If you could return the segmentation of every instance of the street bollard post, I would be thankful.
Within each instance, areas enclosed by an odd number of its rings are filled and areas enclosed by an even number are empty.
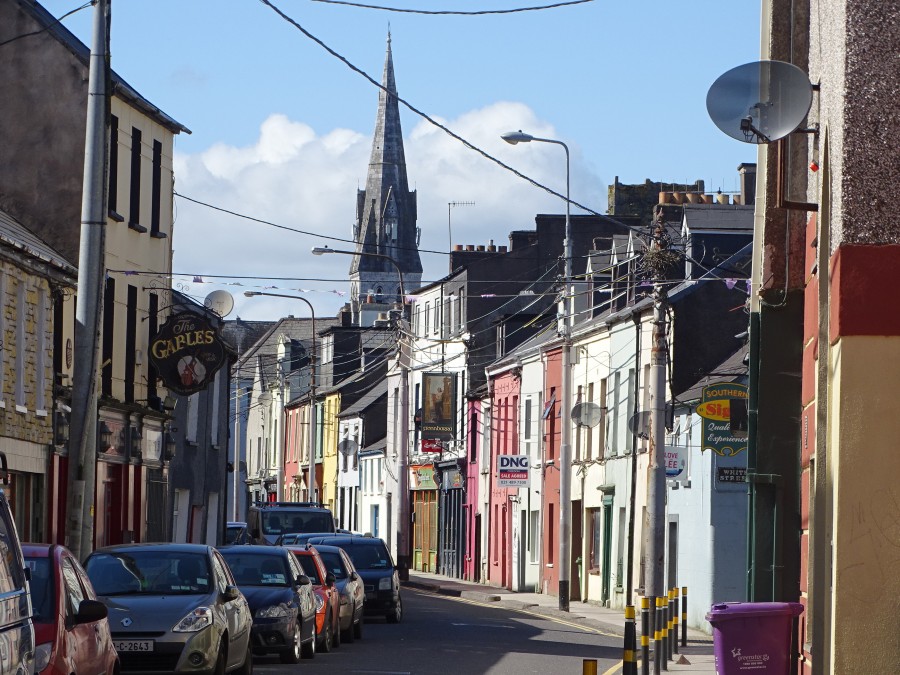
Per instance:
[[[667,658],[670,660],[674,660],[674,648],[673,644],[677,639],[677,633],[675,627],[674,588],[668,591],[668,604],[667,608],[668,616],[668,620],[667,624],[669,637],[668,644]]]
[[[598,675],[598,661],[595,659],[583,659],[583,675]]]
[[[650,661],[650,630],[651,618],[649,598],[641,597],[641,671],[642,675],[649,675]]]
[[[678,587],[674,587],[672,593],[673,591],[673,636],[672,643],[674,654],[679,654],[679,649],[678,637],[680,620],[679,617],[679,599],[680,599]]]
[[[624,675],[637,675],[636,671],[635,628],[635,607],[629,604],[625,609],[625,619],[624,638],[623,661],[622,671]]]
[[[662,639],[660,660],[664,671],[668,671],[669,629],[668,604],[668,598],[664,596],[659,597],[661,612],[661,635]]]
[[[688,586],[682,587],[681,612],[681,641],[682,647],[686,647],[687,643],[687,612],[688,590]]]

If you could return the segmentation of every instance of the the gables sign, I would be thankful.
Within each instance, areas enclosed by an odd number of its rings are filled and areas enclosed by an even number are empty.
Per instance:
[[[184,312],[170,316],[160,328],[150,347],[150,358],[165,386],[180,394],[189,395],[206,388],[216,372],[225,363],[225,350],[214,326],[204,317],[194,313]]]

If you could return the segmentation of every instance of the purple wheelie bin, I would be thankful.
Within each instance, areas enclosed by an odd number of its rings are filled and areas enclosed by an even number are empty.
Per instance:
[[[716,674],[721,675],[790,675],[791,648],[793,620],[803,612],[803,604],[788,602],[728,602],[714,604],[706,616],[713,628],[714,647]]]

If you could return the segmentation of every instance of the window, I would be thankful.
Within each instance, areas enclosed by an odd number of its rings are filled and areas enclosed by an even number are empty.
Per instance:
[[[441,298],[435,299],[434,314],[433,334],[437,335],[441,327],[441,313],[442,309],[441,304]]]
[[[531,437],[532,415],[532,400],[530,397],[525,400],[524,409],[523,438],[528,441]]]
[[[147,232],[146,228],[140,225],[141,177],[142,131],[134,127],[132,128],[131,151],[131,164],[129,218],[128,227],[140,233]]]
[[[427,337],[429,330],[430,323],[429,322],[430,307],[430,303],[426,301],[424,309],[424,326],[423,337]]]
[[[15,370],[16,374],[15,395],[16,411],[21,412],[26,412],[25,383],[27,379],[25,370],[26,364],[27,341],[26,321],[22,320],[27,314],[25,280],[20,279],[17,286],[17,316],[21,318],[17,323],[16,330],[16,363]]]
[[[46,375],[47,365],[46,359],[48,349],[47,340],[47,331],[49,327],[47,321],[47,301],[46,290],[42,287],[38,289],[37,302],[36,337],[36,375],[35,379],[36,389],[35,409],[40,413],[46,413],[47,405],[46,399],[47,381]]]
[[[575,461],[579,461],[581,458],[582,444],[582,424],[576,420],[576,424],[574,432],[575,445],[574,450],[574,457]],[[578,385],[576,396],[576,404],[582,403],[582,385]]]
[[[540,533],[540,510],[529,511],[529,531],[528,535],[529,559],[531,563],[539,563],[539,549],[541,540]]]
[[[101,394],[112,397],[112,365],[114,349],[115,305],[115,278],[107,277],[105,286],[104,299],[102,337],[101,384]]]
[[[151,225],[150,232],[152,237],[163,238],[167,234],[160,232],[161,194],[162,145],[160,141],[154,139],[153,144],[152,166],[151,221]]]
[[[598,455],[598,459],[604,459],[606,455],[606,428],[608,417],[607,412],[607,378],[602,378],[601,383],[599,399],[602,407],[603,405],[601,422],[598,426],[598,437],[597,441]]]
[[[71,617],[77,614],[81,603],[85,598],[84,592],[79,582],[77,574],[70,559],[64,559],[61,570],[65,588],[66,604],[66,612],[67,616]]]
[[[118,214],[117,209],[118,175],[118,117],[111,114],[110,119],[109,171],[108,190],[108,209],[111,219],[121,222],[124,218]]]
[[[212,407],[210,424],[211,444],[213,447],[217,447],[219,442],[219,426],[220,378],[221,370],[218,370],[214,376],[212,383]]]
[[[587,426],[585,432],[586,437],[584,455],[585,453],[585,459],[591,459],[593,452],[592,448],[593,440],[593,426]],[[586,403],[593,403],[594,393],[594,384],[592,383],[587,384]]]
[[[617,447],[619,443],[619,422],[620,412],[619,405],[620,401],[621,373],[617,371],[614,375],[611,410],[612,414],[612,424],[610,444],[610,455],[614,457],[617,453]]]
[[[147,320],[148,327],[147,332],[147,345],[151,344],[157,333],[158,329],[157,315],[159,310],[158,297],[157,293],[149,293],[149,304]],[[147,381],[147,397],[150,399],[157,396],[156,382],[157,378],[157,371],[148,357],[145,361],[148,370]]]
[[[553,565],[554,561],[555,548],[558,544],[555,540],[555,527],[556,523],[555,516],[555,504],[549,503],[547,506],[547,531],[548,535],[546,540],[547,546],[546,565]]]
[[[478,414],[476,410],[472,412],[470,431],[470,461],[474,463],[477,459],[478,429]]]
[[[589,511],[591,533],[589,563],[589,571],[596,572],[600,571],[601,562],[602,540],[603,533],[602,528],[602,509],[596,508]]]
[[[635,400],[636,378],[636,372],[634,368],[628,370],[626,410],[626,420],[630,420],[635,413]],[[626,453],[630,452],[630,443],[629,445],[629,449],[625,451]]]
[[[199,392],[189,396],[187,400],[188,409],[187,412],[187,428],[185,438],[186,441],[193,444],[197,444],[198,421],[199,417],[198,411],[199,405]]]
[[[137,286],[127,285],[125,351],[125,374],[124,379],[125,393],[125,401],[129,403],[134,402],[135,398],[136,343],[137,331]]]

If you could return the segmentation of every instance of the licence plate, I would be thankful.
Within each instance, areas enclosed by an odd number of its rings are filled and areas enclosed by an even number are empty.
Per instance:
[[[150,652],[154,651],[154,642],[151,640],[114,640],[115,649],[120,652]]]

